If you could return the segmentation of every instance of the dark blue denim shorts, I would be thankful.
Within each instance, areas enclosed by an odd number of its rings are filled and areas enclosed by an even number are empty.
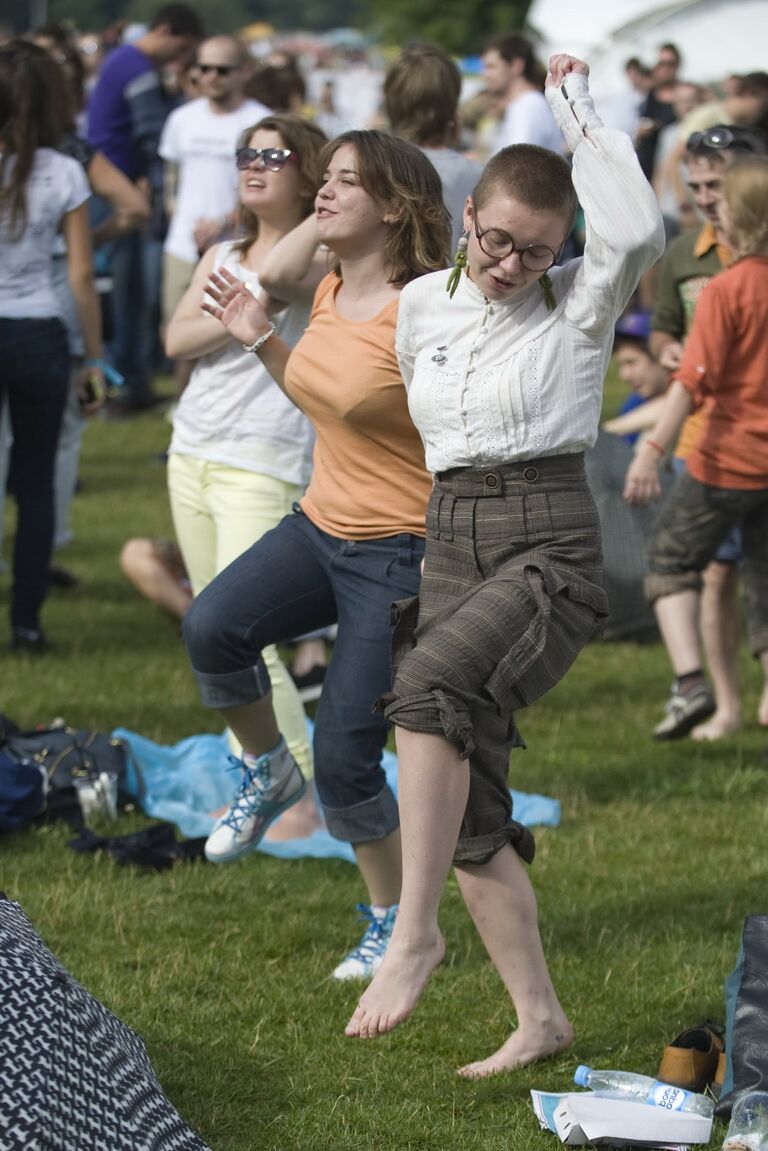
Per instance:
[[[391,688],[391,604],[418,592],[424,539],[405,533],[374,540],[353,541],[336,538],[316,527],[298,507],[215,578],[195,600],[183,623],[184,635],[204,705],[222,710],[262,699],[269,689],[269,676],[260,655],[261,649],[337,622],[338,633],[314,725],[315,782],[331,834],[352,843],[376,840],[392,833],[398,825],[397,805],[380,764],[389,725],[371,709],[375,700]]]

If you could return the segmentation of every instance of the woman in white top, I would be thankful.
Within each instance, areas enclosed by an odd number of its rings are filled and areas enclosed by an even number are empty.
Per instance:
[[[642,174],[628,136],[603,128],[588,93],[586,64],[562,54],[551,58],[546,97],[573,155],[573,185],[567,163],[552,152],[525,144],[504,149],[491,160],[465,210],[465,256],[452,282],[447,272],[425,276],[403,289],[396,342],[412,416],[422,436],[435,485],[427,514],[425,567],[419,599],[398,604],[393,691],[379,703],[396,727],[403,850],[403,883],[399,914],[386,958],[347,1026],[347,1034],[368,1038],[390,1030],[410,1014],[445,950],[437,919],[439,899],[452,861],[464,899],[517,1011],[518,1027],[494,1055],[461,1069],[470,1078],[514,1068],[565,1049],[574,1033],[551,984],[539,936],[535,898],[522,862],[533,859],[533,837],[513,819],[506,781],[510,749],[521,743],[513,713],[541,697],[563,676],[606,612],[597,515],[584,478],[583,453],[596,439],[603,380],[611,352],[614,325],[642,273],[663,250],[663,231],[656,199]],[[553,267],[574,222],[575,188],[587,218],[587,243],[584,258]]]
[[[168,464],[169,493],[176,535],[195,596],[199,594],[216,575],[282,519],[301,496],[309,476],[313,436],[310,423],[278,387],[258,357],[246,351],[214,318],[200,311],[207,281],[214,268],[225,267],[259,296],[259,275],[276,243],[313,211],[314,195],[320,176],[318,158],[326,139],[319,128],[290,113],[266,117],[244,133],[235,157],[240,173],[239,206],[244,239],[214,246],[202,257],[192,281],[167,329],[166,350],[172,358],[195,360],[195,366],[175,412]],[[296,687],[273,646],[264,651],[282,733],[306,777],[312,774],[312,758],[303,708]],[[282,306],[273,318],[281,338],[292,347],[304,332],[316,286],[327,271],[326,261],[319,256],[300,281],[286,285],[277,299]],[[312,830],[310,797],[284,815],[280,836],[293,838]]]
[[[91,191],[80,163],[55,151],[61,138],[60,91],[55,84],[56,70],[44,51],[24,41],[11,41],[0,47],[0,344],[0,405],[7,400],[13,441],[13,470],[18,519],[14,553],[14,582],[10,606],[12,645],[17,650],[42,652],[47,642],[40,623],[40,610],[47,594],[54,519],[53,478],[57,443],[69,386],[69,358],[66,335],[53,283],[53,253],[59,232],[66,242],[69,279],[83,335],[86,359],[75,381],[85,411],[95,408],[94,395],[104,387],[100,369],[94,364],[102,355],[99,305],[92,277],[90,232],[86,204]]]

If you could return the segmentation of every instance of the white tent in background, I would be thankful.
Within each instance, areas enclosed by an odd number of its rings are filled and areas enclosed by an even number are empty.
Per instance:
[[[623,64],[630,56],[637,56],[650,65],[654,61],[660,44],[669,41],[677,44],[683,57],[682,73],[686,79],[702,83],[716,81],[730,74],[768,69],[768,0],[685,0],[659,5],[640,0],[582,0],[577,5],[570,0],[533,0],[528,13],[528,24],[541,38],[541,53],[544,57],[551,51],[568,51],[588,59],[592,68],[593,90],[597,93],[615,92],[624,85]]]

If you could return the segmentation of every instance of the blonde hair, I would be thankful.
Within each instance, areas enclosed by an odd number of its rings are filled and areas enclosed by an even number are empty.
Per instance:
[[[449,217],[443,201],[441,180],[433,165],[415,144],[377,130],[351,130],[337,137],[324,148],[321,158],[322,171],[326,170],[332,157],[341,146],[350,145],[355,153],[360,184],[373,199],[392,214],[384,249],[389,282],[399,288],[423,274],[444,269],[449,263],[450,233]],[[340,275],[338,260],[334,270]]]
[[[768,157],[755,156],[735,161],[726,171],[723,184],[723,194],[730,218],[730,230],[736,257],[740,258],[763,253],[768,245]]]

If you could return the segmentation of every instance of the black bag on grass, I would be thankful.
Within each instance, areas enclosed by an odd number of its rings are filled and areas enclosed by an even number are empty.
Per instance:
[[[745,919],[740,948],[735,968],[725,982],[726,1012],[726,1026],[725,1045],[726,1069],[721,1094],[714,1113],[720,1117],[728,1117],[739,1095],[755,1091],[768,1091],[768,915],[752,915]]]

